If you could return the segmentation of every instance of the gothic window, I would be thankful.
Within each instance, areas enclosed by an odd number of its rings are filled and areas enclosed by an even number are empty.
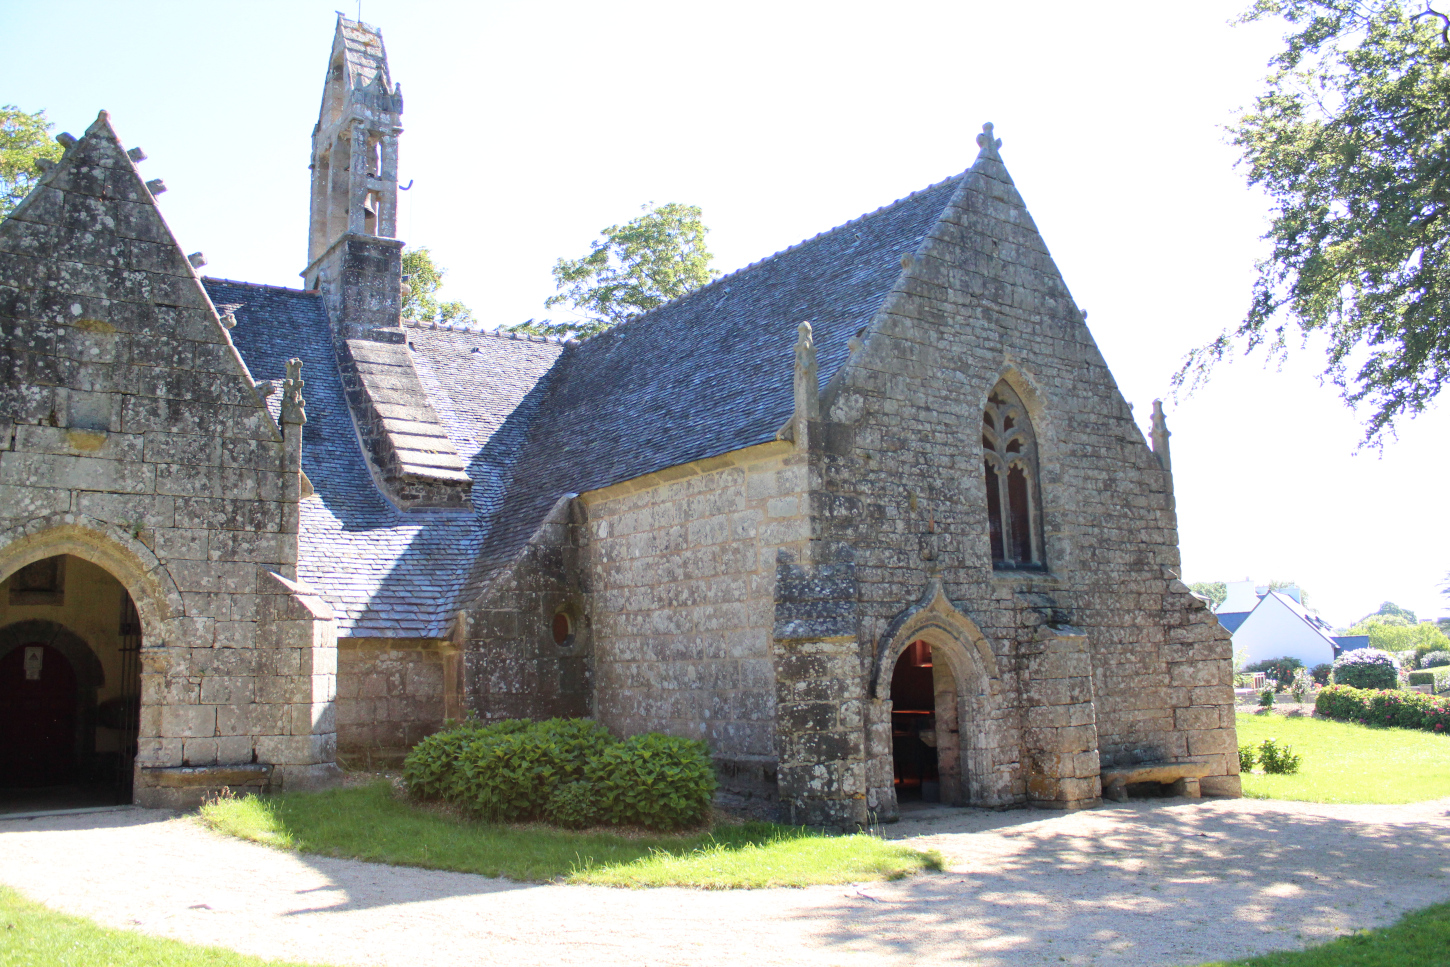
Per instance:
[[[991,393],[984,413],[982,433],[984,469],[992,560],[996,569],[1020,568],[1041,569],[1045,567],[1042,539],[1036,444],[1030,421],[1020,400],[1005,381],[1000,381]]]

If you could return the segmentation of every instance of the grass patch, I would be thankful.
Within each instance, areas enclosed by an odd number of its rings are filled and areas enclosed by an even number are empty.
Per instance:
[[[1304,951],[1281,952],[1232,961],[1233,967],[1444,967],[1450,963],[1450,902],[1410,913],[1390,927],[1374,930],[1364,930]],[[1216,962],[1202,967],[1231,967],[1225,962]]]
[[[103,927],[85,919],[56,912],[27,899],[13,889],[0,885],[0,967],[181,967],[303,967],[298,963],[267,960],[213,947],[200,947],[169,939],[150,937],[134,932]]]
[[[279,847],[375,862],[472,873],[528,881],[559,881],[635,887],[686,886],[721,889],[811,885],[892,879],[941,867],[941,858],[867,835],[835,836],[764,822],[717,826],[706,833],[632,835],[594,831],[573,832],[549,827],[474,823],[397,799],[385,781],[371,785],[320,792],[221,800],[202,807],[202,820],[216,831]]]
[[[1270,736],[1290,744],[1304,759],[1299,773],[1288,775],[1242,774],[1243,793],[1246,797],[1329,803],[1360,803],[1393,804],[1416,802],[1450,796],[1450,737],[1416,730],[1373,727],[1316,718],[1239,713],[1236,717],[1239,745],[1257,745]]]

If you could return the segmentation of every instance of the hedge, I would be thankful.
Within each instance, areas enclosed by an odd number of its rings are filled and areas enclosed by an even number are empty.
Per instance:
[[[705,743],[656,733],[636,736],[622,743],[596,722],[583,719],[553,719],[545,721],[507,720],[486,724],[471,719],[424,739],[407,755],[402,776],[410,793],[420,799],[448,801],[473,817],[490,821],[514,822],[546,818],[562,826],[583,827],[602,821],[661,829],[685,828],[708,819],[717,781]]]
[[[1337,684],[1322,689],[1316,702],[1316,714],[1328,718],[1370,725],[1389,726],[1422,730],[1442,734],[1450,733],[1450,697],[1438,697],[1410,691],[1361,689]]]

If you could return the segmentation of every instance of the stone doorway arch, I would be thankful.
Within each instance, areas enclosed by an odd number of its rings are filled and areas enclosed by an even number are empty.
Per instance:
[[[15,679],[25,650],[43,648],[42,681],[47,684],[67,666],[74,674],[72,707],[67,719],[75,738],[67,761],[57,764],[49,784],[10,782],[0,773],[0,810],[41,809],[132,802],[140,734],[143,648],[168,641],[181,610],[180,597],[164,567],[135,535],[113,525],[76,515],[65,515],[0,533],[0,665]],[[16,714],[0,717],[0,742],[24,741],[24,733],[39,725]],[[38,594],[28,589],[37,570],[62,576],[55,591]],[[25,691],[27,682],[9,682],[7,692]],[[23,792],[25,785],[45,792]]]
[[[921,740],[897,735],[901,722],[894,723],[892,686],[901,660],[916,661],[931,656],[933,738],[941,802],[951,804],[996,804],[1005,801],[1011,791],[1002,787],[1002,777],[994,767],[994,753],[1001,745],[1001,685],[996,659],[989,641],[975,623],[949,602],[939,577],[932,577],[918,602],[898,616],[882,635],[873,667],[870,691],[868,738],[868,806],[880,819],[894,819],[899,813],[897,790],[898,739]]]

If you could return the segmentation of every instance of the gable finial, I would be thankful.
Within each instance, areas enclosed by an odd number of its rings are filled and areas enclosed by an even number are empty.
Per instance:
[[[1161,400],[1154,400],[1151,427],[1152,449],[1163,470],[1171,472],[1171,462],[1169,444],[1171,433],[1167,428]]]
[[[976,136],[976,142],[980,148],[979,157],[986,157],[1000,161],[1000,156],[998,152],[1002,144],[1002,139],[993,137],[994,127],[992,122],[983,123],[982,133]]]
[[[286,376],[283,382],[283,395],[281,407],[281,423],[306,424],[305,403],[301,394],[304,382],[301,376],[302,360],[295,357],[286,361]]]

